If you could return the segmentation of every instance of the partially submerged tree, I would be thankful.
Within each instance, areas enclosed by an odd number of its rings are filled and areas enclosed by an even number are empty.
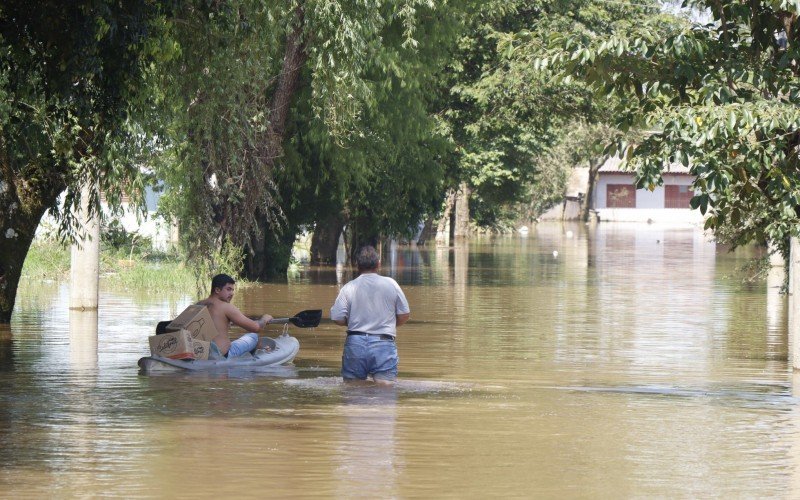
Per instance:
[[[298,99],[295,124],[286,146],[287,158],[278,177],[287,218],[314,230],[312,257],[318,262],[331,263],[335,260],[336,245],[345,225],[348,248],[353,251],[365,243],[375,243],[383,237],[411,235],[421,219],[438,205],[442,172],[441,157],[448,151],[442,135],[437,132],[435,118],[430,109],[430,100],[435,91],[436,75],[442,66],[439,62],[447,56],[447,41],[453,38],[444,19],[422,17],[417,26],[416,48],[402,46],[405,37],[401,23],[389,23],[382,32],[383,47],[363,69],[371,96],[355,124],[356,132],[339,143],[324,123],[309,118],[309,100],[302,96]]]
[[[72,209],[80,204],[80,186],[86,183],[99,186],[112,206],[118,203],[121,191],[136,192],[141,183],[138,166],[131,156],[145,138],[130,119],[143,102],[139,93],[142,69],[152,53],[148,40],[161,21],[158,3],[145,0],[123,2],[101,1],[41,1],[32,6],[30,2],[10,0],[0,4],[0,322],[10,322],[23,263],[43,214],[49,209],[61,222],[62,236],[69,238],[81,229],[73,224]],[[99,192],[94,192],[90,209],[99,210]],[[59,206],[58,197],[66,191],[65,202]]]
[[[373,132],[388,134],[391,130],[367,123],[366,116],[377,121],[376,111],[387,93],[406,85],[411,89],[420,75],[401,73],[407,69],[404,59],[417,44],[418,11],[433,13],[434,5],[429,1],[377,0],[355,4],[331,0],[301,0],[275,5],[256,0],[240,0],[226,3],[186,2],[172,33],[181,53],[172,63],[173,71],[160,73],[173,119],[172,138],[174,145],[166,162],[165,176],[174,196],[169,209],[180,219],[187,242],[196,244],[195,257],[208,255],[207,249],[226,241],[246,249],[245,274],[254,279],[268,279],[285,271],[295,231],[302,225],[326,220],[313,217],[296,205],[308,201],[307,195],[332,198],[321,215],[328,216],[337,204],[344,211],[346,198],[375,189],[353,190],[353,186],[384,178],[375,174],[390,167],[393,158],[386,156],[382,163],[360,164],[340,161],[366,158],[359,147],[381,148],[381,154],[388,154],[386,136],[376,142]],[[296,143],[313,157],[299,155],[287,160],[287,139]],[[322,182],[339,179],[343,184],[336,186],[313,185],[315,178]],[[291,123],[300,108],[302,123]],[[349,215],[356,216],[353,204],[346,207]],[[291,133],[305,134],[294,140]],[[317,175],[316,169],[332,171]],[[407,144],[396,144],[399,151]]]

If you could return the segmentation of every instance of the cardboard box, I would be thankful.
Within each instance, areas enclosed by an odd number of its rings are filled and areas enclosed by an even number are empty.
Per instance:
[[[207,342],[211,341],[219,334],[212,320],[207,306],[195,304],[188,307],[166,327],[167,331],[176,331],[182,329],[188,330],[191,334],[193,339]]]
[[[205,360],[209,359],[210,348],[211,342],[207,342],[199,340],[193,340],[192,344],[193,346],[194,358],[198,360]]]
[[[149,341],[152,355],[174,359],[194,359],[195,357],[192,337],[190,331],[181,329],[175,332],[170,332],[149,337]]]

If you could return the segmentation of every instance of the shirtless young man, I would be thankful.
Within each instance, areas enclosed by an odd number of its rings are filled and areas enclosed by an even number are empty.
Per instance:
[[[258,347],[259,338],[257,333],[246,333],[238,339],[231,342],[228,335],[230,323],[236,325],[248,332],[258,332],[274,318],[270,314],[265,314],[259,319],[254,321],[246,316],[236,307],[230,303],[235,291],[235,282],[232,277],[224,274],[218,274],[212,279],[211,288],[211,293],[208,298],[198,302],[198,304],[207,306],[218,333],[213,340],[222,355],[231,358],[252,351]]]

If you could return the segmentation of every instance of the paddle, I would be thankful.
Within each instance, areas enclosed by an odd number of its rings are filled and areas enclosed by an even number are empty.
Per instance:
[[[282,324],[291,323],[296,326],[302,328],[316,327],[319,325],[322,315],[322,310],[303,310],[292,317],[284,318],[273,318],[270,322],[270,324]]]
[[[304,328],[316,327],[319,325],[322,315],[322,310],[304,310],[291,317],[283,318],[273,318],[270,322],[270,324],[282,324],[291,323],[297,327]],[[166,326],[172,321],[162,321],[157,324],[156,330],[156,334],[166,333]],[[254,320],[259,320],[260,316],[250,318]]]

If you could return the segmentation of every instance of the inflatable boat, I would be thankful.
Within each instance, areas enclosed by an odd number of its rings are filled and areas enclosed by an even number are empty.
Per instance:
[[[138,364],[141,374],[207,371],[242,370],[254,370],[268,367],[290,364],[299,351],[299,341],[294,337],[288,335],[288,327],[290,323],[301,328],[312,328],[319,325],[322,314],[322,310],[306,310],[298,313],[294,316],[285,318],[273,318],[269,324],[284,324],[283,334],[275,338],[261,337],[259,345],[263,345],[266,349],[259,349],[252,353],[246,353],[238,357],[202,360],[192,359],[174,359],[158,356],[149,356],[139,359]],[[156,334],[164,333],[170,321],[161,321],[156,328]]]
[[[261,345],[269,346],[270,350],[260,349],[256,350],[254,354],[249,353],[233,358],[224,358],[213,360],[187,360],[173,359],[157,356],[150,356],[139,359],[138,364],[141,374],[150,374],[184,372],[205,371],[220,371],[236,369],[255,369],[290,364],[299,351],[299,341],[294,337],[287,335],[282,335],[275,338],[261,337]]]

